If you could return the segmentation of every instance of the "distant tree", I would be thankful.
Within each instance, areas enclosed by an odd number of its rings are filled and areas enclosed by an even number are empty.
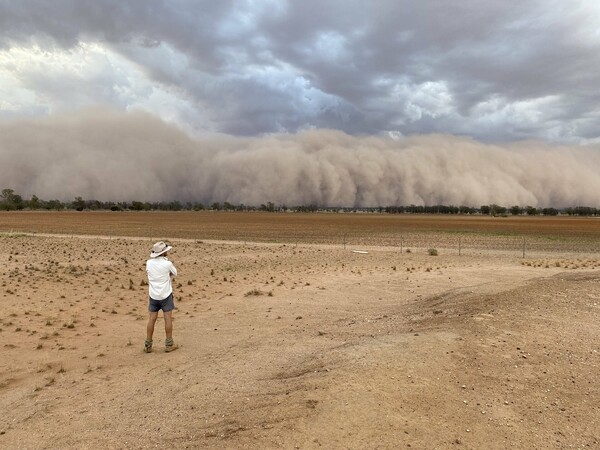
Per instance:
[[[7,210],[21,210],[25,208],[26,204],[23,199],[19,194],[16,194],[14,190],[10,189],[3,189],[0,194],[0,209]]]
[[[412,204],[406,208],[406,211],[413,214],[422,214],[427,212],[429,210],[423,205],[416,205]]]
[[[539,212],[538,212],[537,208],[530,206],[526,206],[525,210],[528,216],[529,215],[534,215],[532,216],[538,215]]]
[[[425,207],[422,205],[413,205],[411,204],[409,208],[410,208],[410,212],[414,214],[423,214],[425,211]]]
[[[273,212],[275,211],[275,206],[273,202],[267,202],[267,204],[261,204],[259,209],[262,211]]]
[[[223,209],[229,211],[231,211],[235,210],[235,206],[227,201],[223,203]]]
[[[595,208],[590,207],[586,206],[578,206],[574,208],[574,213],[575,215],[584,216],[591,216],[596,214],[596,212]]]
[[[490,206],[490,214],[494,216],[506,214],[507,208],[499,205],[493,204],[491,205]]]
[[[13,196],[13,200],[15,208],[15,209],[19,210],[23,210],[25,207],[25,203],[21,195],[16,194]]]
[[[131,209],[135,211],[140,211],[144,210],[144,203],[140,201],[132,201],[131,204]]]
[[[44,208],[48,210],[63,210],[65,206],[60,200],[54,199],[55,200],[50,200],[45,202],[44,204]]]
[[[195,203],[193,207],[193,210],[196,211],[204,210],[205,208],[203,204],[199,202],[200,203]]]
[[[13,189],[6,188],[1,191],[0,196],[0,209],[7,210],[16,210],[16,204],[15,197],[16,195]]]
[[[39,198],[35,195],[32,195],[32,196],[28,203],[28,207],[33,210],[39,209],[40,207],[40,202]]]
[[[553,208],[543,208],[542,210],[542,214],[545,216],[554,216],[558,215],[559,211],[557,209]]]
[[[173,202],[169,202],[168,205],[167,209],[171,211],[178,211],[182,210],[182,206],[180,202],[178,201],[171,201]]]
[[[211,205],[211,209],[214,210],[218,211],[221,210],[221,204],[219,202],[215,202]]]
[[[103,203],[97,200],[90,200],[86,202],[86,206],[91,210],[96,210],[103,209]]]
[[[81,196],[77,196],[73,202],[72,201],[72,206],[75,210],[79,211],[83,211],[84,208],[85,210],[86,204],[86,203]]]
[[[523,211],[523,210],[520,206],[516,205],[511,207],[510,206],[510,211],[512,215],[521,215]]]
[[[481,214],[485,215],[489,215],[491,211],[491,207],[488,205],[482,205],[480,208],[480,210]]]
[[[317,210],[318,209],[316,205],[312,204],[310,205],[302,205],[295,208],[296,211],[299,212],[316,212]]]

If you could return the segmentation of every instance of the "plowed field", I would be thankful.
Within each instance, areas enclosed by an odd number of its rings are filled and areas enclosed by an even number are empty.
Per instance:
[[[0,232],[19,231],[42,233],[159,237],[267,242],[336,243],[347,241],[377,245],[397,245],[401,238],[419,234],[442,234],[454,236],[465,235],[523,237],[534,239],[565,240],[594,242],[600,240],[600,218],[558,217],[499,217],[477,216],[417,215],[355,214],[247,213],[213,212],[1,212],[0,217]]]

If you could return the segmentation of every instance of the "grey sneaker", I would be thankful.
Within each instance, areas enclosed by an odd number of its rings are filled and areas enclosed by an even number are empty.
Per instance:
[[[149,353],[152,352],[152,347],[153,341],[151,340],[146,339],[144,343],[144,351],[145,353]]]

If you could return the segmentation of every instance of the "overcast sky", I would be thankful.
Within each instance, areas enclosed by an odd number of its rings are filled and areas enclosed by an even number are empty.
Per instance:
[[[352,135],[395,136],[436,133],[464,135],[486,142],[507,142],[528,139],[565,143],[595,143],[600,141],[600,5],[597,0],[372,0],[218,0],[203,1],[169,0],[157,1],[93,0],[0,0],[0,119],[45,116],[101,105],[124,111],[143,109],[194,134],[215,133],[249,137],[281,132],[291,133],[314,128],[333,128]]]
[[[396,204],[490,204],[548,206],[600,205],[600,1],[596,0],[194,0],[0,0],[0,188],[9,187],[26,196],[54,197],[68,200],[78,195],[103,200],[193,200],[256,204],[264,203],[369,206]]]

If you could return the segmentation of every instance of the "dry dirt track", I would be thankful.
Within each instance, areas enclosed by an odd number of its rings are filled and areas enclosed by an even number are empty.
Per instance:
[[[140,285],[151,240],[70,239],[3,235],[0,239],[2,296],[5,313],[1,320],[0,399],[0,448],[436,448],[493,449],[516,448],[600,448],[600,339],[600,263],[596,258],[554,255],[542,258],[430,255],[421,250],[399,254],[397,249],[352,253],[352,248],[188,242],[177,242],[172,258],[179,268],[175,338],[183,347],[172,354],[161,353],[164,331],[157,327],[154,354],[141,353],[145,325],[146,287]]]

